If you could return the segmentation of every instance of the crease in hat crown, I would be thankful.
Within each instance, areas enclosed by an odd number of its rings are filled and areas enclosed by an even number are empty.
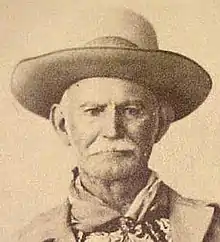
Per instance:
[[[113,47],[118,48],[116,47],[123,48],[132,48],[137,49],[138,47],[137,45],[128,40],[118,36],[102,36],[104,37],[99,37],[88,42],[83,46],[88,47]]]
[[[180,119],[192,112],[205,100],[211,88],[211,79],[208,73],[198,64],[194,61],[180,54],[169,51],[159,50],[156,33],[150,22],[146,20],[143,16],[128,9],[121,8],[107,11],[105,14],[98,12],[96,17],[96,21],[88,24],[87,28],[82,30],[89,32],[90,26],[92,35],[84,36],[84,44],[77,47],[59,50],[35,57],[22,60],[16,67],[12,76],[11,89],[13,94],[20,104],[29,110],[43,117],[48,118],[51,105],[60,101],[65,90],[71,85],[80,80],[85,78],[98,76],[123,78],[131,80],[135,78],[149,79],[149,71],[153,76],[151,82],[145,84],[153,86],[154,90],[160,89],[160,95],[164,95],[169,98],[175,108],[176,120]]]

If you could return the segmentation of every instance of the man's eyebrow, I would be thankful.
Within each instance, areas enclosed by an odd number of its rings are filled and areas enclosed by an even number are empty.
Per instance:
[[[142,99],[136,99],[138,100],[134,99],[136,100],[127,100],[117,104],[116,102],[116,106],[122,106],[137,105],[144,106],[144,103]],[[87,101],[89,102],[83,102],[82,105],[81,103],[79,107],[81,108],[88,107],[95,107],[93,106],[100,107],[104,107],[108,105],[107,103],[102,103],[104,104],[100,103],[93,102]]]
[[[81,108],[88,107],[92,107],[96,106],[97,107],[106,106],[106,104],[100,104],[93,102],[86,102],[82,103],[79,107]]]
[[[125,106],[134,105],[138,105],[143,106],[144,104],[144,103],[141,99],[139,100],[128,100],[123,102],[118,105],[121,106]]]

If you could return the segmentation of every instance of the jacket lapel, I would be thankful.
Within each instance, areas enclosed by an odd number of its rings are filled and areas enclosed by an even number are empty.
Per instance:
[[[9,241],[24,242],[45,242],[50,241],[65,242],[76,242],[73,232],[71,228],[68,224],[68,220],[70,208],[68,201],[63,204],[54,208],[49,211],[38,216],[28,225],[16,234],[12,235]]]
[[[202,242],[211,222],[214,210],[212,207],[208,207],[204,202],[184,198],[177,194],[174,191],[171,195],[170,220],[172,231],[172,237],[174,242],[178,241],[179,242]]]

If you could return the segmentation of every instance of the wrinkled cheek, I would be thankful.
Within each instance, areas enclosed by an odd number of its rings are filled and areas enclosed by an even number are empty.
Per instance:
[[[71,128],[71,137],[74,145],[80,153],[86,155],[86,151],[89,146],[95,141],[99,133],[99,131],[97,128],[90,125],[86,126],[85,125],[83,126],[78,125]]]
[[[151,122],[147,123],[144,123],[133,125],[128,126],[128,135],[131,140],[136,143],[138,147],[142,149],[143,148],[149,146],[151,146],[155,135],[155,129],[154,124],[153,126]]]

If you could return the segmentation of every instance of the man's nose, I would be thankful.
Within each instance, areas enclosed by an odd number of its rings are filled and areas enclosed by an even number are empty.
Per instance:
[[[112,109],[107,113],[103,122],[103,126],[102,132],[104,137],[114,139],[121,138],[123,135],[123,126],[122,121],[118,112],[114,109]]]

